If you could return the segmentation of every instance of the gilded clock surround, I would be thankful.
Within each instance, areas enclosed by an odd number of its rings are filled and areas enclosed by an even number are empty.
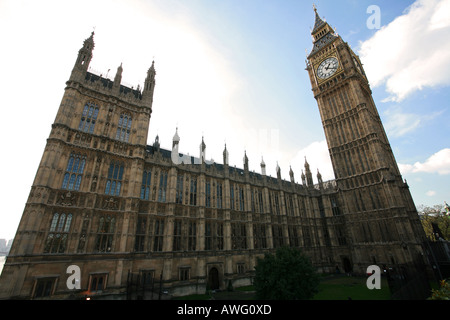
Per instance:
[[[321,58],[318,62],[314,63],[315,76],[319,85],[325,82],[330,80],[341,73],[342,73],[343,69],[342,64],[336,52],[331,52],[331,53]],[[335,72],[330,75],[330,76],[322,78],[318,75],[318,70],[322,63],[331,58],[335,58],[338,62],[338,66]]]

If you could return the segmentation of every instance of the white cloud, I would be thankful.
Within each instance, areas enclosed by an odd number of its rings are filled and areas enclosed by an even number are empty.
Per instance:
[[[426,195],[430,197],[435,196],[436,195],[436,191],[432,190],[430,190],[426,192]]]
[[[384,112],[384,116],[386,117],[385,128],[389,136],[395,137],[399,137],[409,133],[424,125],[428,122],[434,119],[443,113],[445,111],[440,111],[429,114],[422,115],[411,113],[404,112],[399,108],[391,108]]]
[[[422,162],[417,162],[413,164],[399,164],[399,168],[402,174],[411,173],[417,173],[421,172],[428,173],[437,173],[440,175],[445,175],[450,174],[450,148],[446,148],[437,152],[428,158],[425,162],[421,163]]]
[[[448,17],[450,13],[450,0],[418,0],[407,9],[404,14],[398,17],[390,23],[379,30],[374,36],[360,44],[360,55],[365,66],[365,70],[374,87],[385,84],[390,96],[384,100],[400,101],[415,91],[428,87],[450,86],[450,41],[447,40],[450,33],[450,21]]]

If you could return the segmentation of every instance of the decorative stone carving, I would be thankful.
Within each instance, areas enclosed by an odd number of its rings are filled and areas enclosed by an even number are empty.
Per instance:
[[[58,205],[67,206],[73,206],[75,203],[76,198],[74,194],[72,192],[68,191],[69,192],[60,194],[59,198],[57,202]]]

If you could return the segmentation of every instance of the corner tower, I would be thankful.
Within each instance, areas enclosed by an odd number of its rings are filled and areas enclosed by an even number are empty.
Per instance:
[[[327,142],[332,164],[345,214],[352,247],[352,263],[361,270],[371,264],[378,263],[405,263],[414,261],[422,256],[421,244],[424,239],[424,234],[411,196],[407,184],[403,181],[372,96],[368,80],[359,58],[348,45],[317,12],[314,7],[315,20],[312,32],[313,47],[307,58],[307,67],[314,96],[317,102]]]
[[[152,108],[156,72],[153,63],[148,71],[144,89],[125,86],[121,82],[123,69],[121,64],[113,80],[89,70],[94,48],[94,32],[83,43],[68,81],[44,151],[9,254],[0,279],[0,298],[36,298],[49,296],[56,292],[69,295],[65,281],[60,279],[70,264],[82,265],[81,278],[88,282],[88,288],[98,280],[94,274],[99,268],[95,263],[104,254],[114,252],[124,252],[127,244],[131,241],[127,224],[134,219],[136,207],[133,202],[140,190],[145,159],[147,138]],[[102,265],[100,269],[109,269],[116,275],[108,281],[114,286],[120,284],[123,277],[124,261],[120,256],[110,254],[110,265]],[[101,279],[105,284],[106,276]]]

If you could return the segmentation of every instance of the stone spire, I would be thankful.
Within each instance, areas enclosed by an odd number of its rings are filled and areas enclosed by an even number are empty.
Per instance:
[[[227,149],[226,145],[225,143],[225,147],[223,153],[223,161],[224,165],[229,165],[229,153]]]
[[[261,165],[260,163],[261,167],[261,174],[264,176],[266,176],[266,166],[264,161],[262,157]]]
[[[244,170],[247,171],[249,170],[248,158],[246,154],[246,150],[244,153],[244,159],[243,157],[244,165]]]
[[[308,187],[312,187],[313,185],[312,172],[311,174],[309,163],[307,161],[305,156],[305,165],[304,163],[305,170],[306,180]]]
[[[327,23],[321,18],[320,17],[317,11],[317,9],[315,5],[313,5],[313,7],[315,14],[315,21],[313,29],[311,32],[312,35]]]
[[[278,161],[277,163],[276,169],[277,177],[280,181],[281,179],[281,170],[279,166]]]
[[[204,137],[202,135],[202,141],[200,145],[200,157],[201,163],[204,163],[206,158],[205,155],[205,153],[206,145],[204,141]]]

